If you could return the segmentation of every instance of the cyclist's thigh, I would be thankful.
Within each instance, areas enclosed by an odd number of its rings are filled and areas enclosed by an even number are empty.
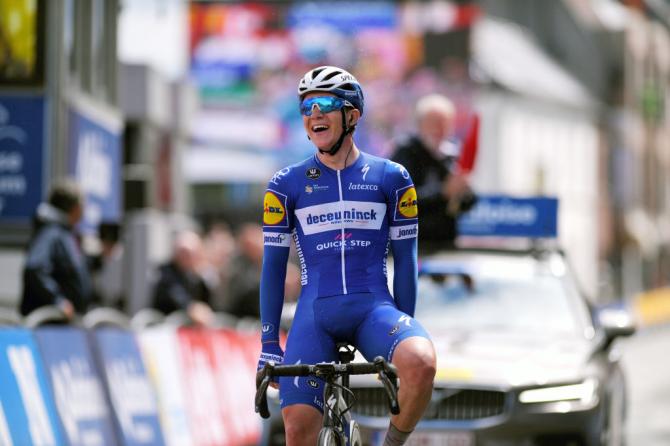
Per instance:
[[[288,337],[284,360],[284,364],[313,364],[321,362],[331,362],[336,360],[335,342],[315,323],[312,306],[309,302],[305,302],[298,306]],[[307,377],[281,377],[279,381],[280,385],[280,400],[282,408],[296,404],[307,404],[323,411],[323,390],[324,382],[320,379],[309,376]]]
[[[356,346],[366,359],[371,360],[377,356],[383,356],[386,360],[391,361],[395,349],[399,342],[409,337],[418,336],[431,339],[427,332],[418,321],[397,309],[390,296],[377,296],[376,305],[372,308],[358,328],[356,335]]]

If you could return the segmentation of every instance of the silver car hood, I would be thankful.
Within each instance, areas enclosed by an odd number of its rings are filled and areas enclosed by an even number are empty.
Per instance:
[[[587,362],[592,350],[592,343],[585,338],[573,337],[563,337],[489,330],[485,331],[458,331],[442,329],[429,329],[436,349],[437,361],[436,383],[467,384],[471,386],[501,388],[539,385],[580,380],[584,377]]]

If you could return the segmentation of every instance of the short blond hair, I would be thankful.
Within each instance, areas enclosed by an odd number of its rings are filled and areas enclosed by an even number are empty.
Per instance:
[[[427,114],[431,112],[437,112],[443,114],[449,118],[454,118],[456,111],[453,102],[445,96],[440,94],[430,94],[420,98],[416,104],[415,111],[416,119],[419,121]]]

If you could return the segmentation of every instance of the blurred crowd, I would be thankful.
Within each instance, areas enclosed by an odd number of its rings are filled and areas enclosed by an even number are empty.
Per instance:
[[[84,212],[84,196],[79,185],[70,179],[54,183],[47,201],[41,204],[36,211],[33,232],[28,248],[23,275],[23,293],[19,310],[24,316],[43,306],[56,306],[68,319],[84,313],[96,306],[111,307],[127,312],[131,307],[125,294],[127,259],[124,259],[122,236],[123,228],[116,222],[103,222],[98,226],[97,235],[99,245],[95,252],[86,252],[76,230]],[[233,228],[224,219],[207,224],[203,231],[183,230],[172,235],[171,254],[167,262],[152,266],[149,307],[165,315],[181,312],[187,316],[189,322],[202,326],[213,326],[216,313],[225,313],[238,318],[260,319],[259,303],[260,281],[263,258],[263,232],[260,223],[246,221]],[[468,181],[468,171],[460,162],[465,152],[464,145],[456,136],[456,105],[446,96],[434,93],[422,97],[412,108],[414,130],[397,140],[391,150],[392,159],[405,166],[413,178],[418,194],[418,203],[421,215],[419,226],[419,254],[454,248],[457,234],[457,218],[475,204],[476,196]],[[296,301],[300,292],[300,274],[295,251],[288,266],[285,287],[285,302]]]
[[[199,325],[207,326],[212,324],[214,312],[223,312],[239,318],[259,318],[259,297],[260,278],[263,256],[263,242],[262,227],[255,223],[246,223],[232,230],[224,221],[211,225],[203,234],[190,230],[175,233],[171,259],[159,266],[155,272],[151,301],[151,307],[167,315],[176,311],[185,311],[191,320]],[[286,301],[295,301],[300,291],[300,286],[298,269],[294,261],[288,269],[285,290]]]
[[[391,158],[407,166],[419,190],[419,208],[423,208],[419,247],[452,248],[457,215],[473,206],[474,198],[464,173],[455,169],[459,150],[452,150],[467,130],[472,110],[473,85],[463,55],[430,57],[429,42],[419,43],[416,31],[418,16],[427,17],[423,8],[387,6],[374,9],[369,17],[350,17],[348,6],[334,5],[320,13],[332,20],[316,29],[303,20],[312,13],[299,5],[238,6],[195,4],[190,9],[191,76],[199,87],[203,113],[226,111],[211,121],[215,127],[228,128],[221,120],[242,110],[252,111],[280,130],[271,141],[254,138],[257,120],[235,121],[235,125],[249,126],[231,136],[227,133],[208,140],[209,131],[194,134],[194,139],[205,144],[234,146],[274,153],[285,165],[313,154],[313,146],[305,137],[296,101],[296,81],[304,71],[322,64],[335,64],[350,67],[364,87],[367,114],[357,129],[356,139],[364,152]],[[96,306],[113,307],[128,313],[130,306],[126,295],[128,259],[124,258],[123,227],[115,222],[102,222],[97,229],[98,248],[85,251],[76,230],[85,203],[76,183],[55,183],[48,200],[38,208],[24,271],[21,312],[25,315],[42,306],[55,305],[70,317]],[[258,297],[263,248],[262,228],[254,222],[231,225],[224,220],[206,225],[201,232],[190,230],[173,234],[170,258],[165,263],[152,266],[148,306],[164,314],[186,312],[193,323],[210,325],[214,313],[224,312],[240,318],[260,316]],[[296,300],[300,290],[299,270],[295,254],[287,270],[286,301]],[[437,94],[450,96],[447,106],[433,99],[423,111],[415,109],[419,98]],[[243,52],[248,59],[240,60],[239,45],[256,50]],[[225,140],[239,134],[241,140]]]
[[[41,307],[54,306],[60,309],[66,317],[71,319],[96,307],[112,307],[125,312],[128,307],[124,286],[124,257],[121,225],[103,222],[98,229],[99,249],[94,253],[84,252],[76,227],[82,216],[83,198],[79,185],[71,180],[64,180],[54,184],[48,200],[40,205],[36,212],[32,237],[28,249],[23,275],[23,291],[19,309],[24,316]],[[171,255],[165,263],[156,265],[151,275],[150,307],[166,315],[183,311],[191,323],[202,326],[212,326],[215,312],[222,312],[240,318],[259,319],[259,305],[258,300],[263,252],[262,226],[255,223],[246,223],[232,229],[227,223],[220,221],[210,225],[205,231],[183,230],[174,234]],[[300,290],[299,272],[294,255],[287,271],[285,293],[287,302],[296,300]]]
[[[237,146],[275,154],[283,165],[301,160],[312,153],[313,147],[305,137],[296,99],[297,80],[307,71],[319,65],[333,65],[343,67],[354,73],[364,89],[366,115],[357,128],[356,143],[367,153],[387,157],[392,154],[395,139],[412,130],[414,103],[424,95],[438,93],[448,95],[455,105],[454,130],[460,137],[466,131],[475,88],[468,69],[467,47],[457,36],[466,23],[440,28],[434,40],[423,35],[430,27],[430,16],[463,12],[449,3],[432,5],[381,3],[364,5],[355,15],[348,4],[324,4],[316,8],[306,4],[288,2],[274,4],[252,5],[192,4],[190,10],[190,75],[199,89],[202,115],[224,111],[195,130],[195,139],[203,143]],[[248,126],[244,132],[217,131],[228,118],[230,126]],[[253,129],[260,121],[270,130],[265,138]],[[235,113],[242,111],[253,111],[254,119],[240,120]],[[438,43],[450,42],[455,48],[434,50]]]
[[[431,94],[448,96],[454,107],[450,123],[452,136],[461,139],[467,131],[474,110],[473,99],[475,88],[467,73],[464,61],[456,59],[447,60],[440,68],[425,66],[409,67],[404,63],[399,67],[389,67],[387,60],[377,58],[373,52],[359,53],[360,59],[352,59],[349,64],[364,88],[366,115],[357,128],[356,139],[361,149],[370,154],[385,157],[391,157],[399,140],[414,130],[415,105],[421,98]],[[264,120],[280,128],[275,139],[265,142],[271,146],[258,147],[252,137],[245,143],[250,149],[273,153],[280,161],[281,165],[300,161],[313,153],[313,145],[305,138],[296,98],[297,80],[302,74],[315,66],[332,64],[332,59],[325,58],[312,61],[292,61],[280,70],[261,70],[248,79],[251,95],[245,108],[253,111]],[[217,103],[209,104],[203,115],[216,110],[230,110],[232,100],[219,98]],[[198,138],[208,138],[199,134]],[[227,135],[218,135],[225,139]]]

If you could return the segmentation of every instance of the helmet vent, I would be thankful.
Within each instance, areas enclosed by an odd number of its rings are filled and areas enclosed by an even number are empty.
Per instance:
[[[318,69],[318,68],[313,70],[312,73],[312,79],[316,78],[325,68],[326,67]]]
[[[339,71],[332,71],[332,72],[326,75],[323,79],[323,81],[325,81],[329,80],[338,75],[341,74]]]

